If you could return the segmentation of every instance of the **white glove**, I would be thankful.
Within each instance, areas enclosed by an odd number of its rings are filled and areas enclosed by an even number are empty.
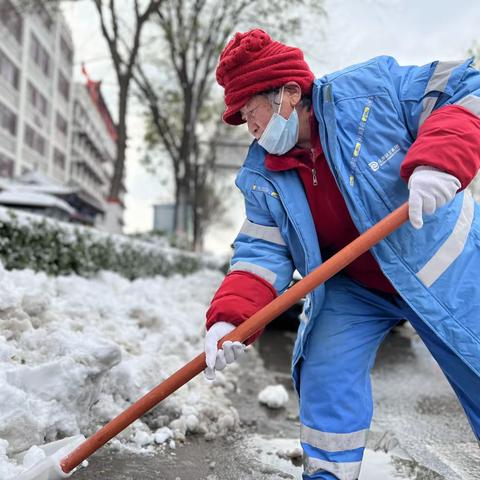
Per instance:
[[[423,226],[423,219],[422,214],[433,214],[436,210],[452,200],[461,185],[460,181],[454,176],[430,166],[421,166],[416,167],[408,182],[408,187],[410,191],[408,201],[410,222],[414,228],[419,229]]]
[[[205,350],[207,367],[204,371],[205,378],[211,381],[215,379],[215,370],[222,370],[229,364],[230,364],[239,358],[244,352],[246,346],[240,342],[235,342],[227,341],[223,343],[222,349],[217,349],[217,345],[219,340],[234,330],[236,326],[230,323],[224,322],[216,322],[207,332],[205,338]]]

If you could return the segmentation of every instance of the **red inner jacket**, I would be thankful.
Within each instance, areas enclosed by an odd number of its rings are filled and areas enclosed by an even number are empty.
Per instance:
[[[410,148],[402,164],[400,174],[406,182],[417,166],[428,165],[451,174],[459,179],[463,189],[471,182],[480,167],[480,118],[463,107],[453,105],[439,108],[429,116],[419,130],[417,138]],[[323,257],[328,258],[353,240],[359,235],[350,216],[345,203],[327,163],[321,147],[316,120],[311,114],[312,138],[312,150],[294,148],[283,156],[267,155],[265,162],[267,168],[276,171],[296,168],[303,184],[314,221]],[[277,295],[272,286],[259,277],[251,273],[235,271],[227,275],[214,297],[207,313],[207,329],[213,324],[219,321],[225,321],[238,325],[273,299]],[[389,293],[396,293],[395,289],[383,274],[371,253],[367,252],[344,269],[344,273],[367,287]]]

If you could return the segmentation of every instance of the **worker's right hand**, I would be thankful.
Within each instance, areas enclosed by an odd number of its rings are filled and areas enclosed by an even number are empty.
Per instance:
[[[230,323],[224,322],[217,322],[210,327],[205,336],[205,351],[207,368],[204,370],[204,374],[207,380],[213,381],[215,378],[215,370],[222,370],[229,364],[230,364],[239,358],[244,352],[246,346],[240,342],[235,342],[227,341],[223,343],[222,349],[218,349],[217,346],[219,340],[234,330],[236,326]]]
[[[409,208],[409,218],[411,223],[414,228],[419,229],[423,227],[423,214],[431,215],[440,207],[453,200],[457,191],[461,188],[461,181],[454,176],[430,166],[417,166],[410,178],[408,183],[409,193],[409,198],[408,202]]]

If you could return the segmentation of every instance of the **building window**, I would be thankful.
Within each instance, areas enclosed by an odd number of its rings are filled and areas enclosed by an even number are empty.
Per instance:
[[[14,160],[0,152],[0,177],[11,177],[13,176],[14,166]]]
[[[21,16],[16,9],[10,0],[0,0],[0,21],[8,31],[16,40],[20,44],[22,43],[23,25],[23,21]]]
[[[7,82],[17,90],[19,89],[19,78],[20,74],[19,70],[11,60],[7,56],[4,52],[0,50],[0,76]]]
[[[70,86],[69,82],[68,81],[64,75],[60,72],[59,71],[58,80],[58,90],[64,98],[64,99],[68,101],[69,100]]]
[[[25,132],[25,144],[38,153],[44,156],[45,152],[46,142],[44,138],[31,127],[28,125],[26,125]]]
[[[61,151],[56,148],[55,147],[54,154],[54,166],[62,170],[65,170],[66,161],[66,157],[65,156]]]
[[[71,64],[73,60],[73,52],[71,48],[63,36],[60,36],[60,50],[61,54],[65,61],[69,64]]]
[[[39,67],[46,77],[50,77],[51,69],[51,60],[49,55],[46,49],[42,46],[40,42],[34,33],[31,33],[30,42],[30,54],[32,59]]]
[[[4,130],[11,134],[9,135],[15,136],[17,132],[17,115],[8,108],[4,104],[0,103],[0,127]]]
[[[48,112],[48,103],[46,98],[35,88],[31,82],[28,82],[28,88],[27,95],[29,103],[38,111],[44,116],[46,117]]]
[[[63,134],[63,135],[67,136],[68,130],[68,125],[67,121],[61,114],[57,112],[56,115],[56,124],[57,130]]]

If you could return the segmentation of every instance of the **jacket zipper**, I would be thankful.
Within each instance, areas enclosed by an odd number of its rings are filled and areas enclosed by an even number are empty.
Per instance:
[[[305,259],[305,277],[310,274],[314,270],[310,270],[306,244],[304,242],[296,223],[292,220],[292,216],[289,211],[283,199],[283,195],[279,195],[279,199],[285,211],[287,216],[292,224],[295,231],[299,239],[302,246],[303,251]],[[274,186],[277,192],[280,192],[280,190],[276,184],[272,179],[268,178],[261,172],[251,168],[243,167],[259,175],[270,183]],[[309,292],[310,298],[310,304],[311,312],[314,311],[313,307],[316,296],[314,295],[314,291]],[[313,322],[309,321],[307,325],[309,325]],[[320,256],[321,259],[321,253]]]
[[[318,120],[319,125],[322,131],[324,141],[322,144],[322,135],[320,135],[320,139],[324,154],[328,165],[331,171],[335,181],[343,197],[345,198],[344,192],[345,193],[344,189],[339,180],[340,176],[338,170],[336,166],[329,157],[329,144],[328,131],[326,123],[324,111],[325,111],[325,104],[322,100],[322,114]],[[331,84],[327,84],[322,88],[327,88],[331,91]],[[326,146],[328,148],[323,148]]]
[[[313,186],[318,186],[317,171],[316,173],[315,162],[315,157],[314,150],[312,147],[311,151],[311,155],[312,163],[314,166],[311,170],[313,183]]]

